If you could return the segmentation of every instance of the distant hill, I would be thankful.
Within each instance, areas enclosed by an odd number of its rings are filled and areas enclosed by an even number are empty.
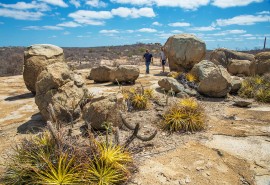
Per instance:
[[[158,43],[153,44],[149,44],[137,43],[138,44],[128,45],[115,46],[93,47],[82,48],[76,47],[63,47],[66,61],[70,64],[74,63],[79,64],[77,68],[89,68],[99,64],[101,60],[114,60],[123,57],[132,59],[134,57],[142,57],[142,56],[147,48],[154,56],[158,58],[161,45]],[[0,47],[0,76],[9,76],[18,75],[22,74],[23,67],[24,53],[27,47]],[[250,53],[255,54],[262,51],[260,50],[253,50],[249,51],[243,51]],[[208,59],[212,50],[208,50],[205,58]]]

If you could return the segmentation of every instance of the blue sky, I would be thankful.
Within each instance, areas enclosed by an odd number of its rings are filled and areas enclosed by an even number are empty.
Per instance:
[[[42,43],[54,44],[63,47],[80,47],[103,46],[133,44],[138,42],[149,43],[154,43],[159,42],[164,44],[169,36],[181,33],[191,33],[195,35],[206,42],[207,49],[214,49],[218,47],[224,47],[232,49],[248,49],[261,48],[265,37],[269,38],[267,45],[270,49],[270,0],[105,0],[21,0],[17,1],[13,0],[0,0],[0,46],[28,46],[33,44]]]

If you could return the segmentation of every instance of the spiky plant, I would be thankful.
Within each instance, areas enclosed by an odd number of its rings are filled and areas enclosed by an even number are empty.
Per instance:
[[[190,73],[187,73],[185,77],[186,77],[187,81],[192,82],[197,82],[198,80],[196,76]]]
[[[154,98],[154,93],[153,89],[145,89],[144,91],[144,95],[148,98],[150,99]]]
[[[132,161],[132,157],[130,153],[126,150],[122,146],[114,144],[111,142],[107,143],[97,143],[99,155],[100,155],[100,159],[104,161],[108,164],[110,164],[115,167],[118,168],[122,169],[122,170],[127,172],[128,171],[127,166],[128,163],[129,165]]]
[[[69,159],[67,158],[69,158],[67,154],[61,154],[57,157],[56,161],[53,161],[45,156],[41,158],[43,159],[45,164],[46,164],[46,167],[39,169],[41,168],[34,168],[34,170],[36,174],[36,183],[39,184],[47,184],[62,185],[73,184],[77,184],[82,182],[82,173],[80,169],[80,165],[75,165],[75,157],[77,156],[73,156]]]
[[[136,109],[141,109],[139,110],[144,109],[146,108],[148,103],[148,99],[145,95],[141,94],[134,94],[134,95],[131,100],[132,106]]]
[[[187,107],[193,109],[198,109],[199,105],[196,99],[194,98],[184,98],[179,101],[179,105],[182,106]]]
[[[118,168],[116,168],[112,165],[107,163],[106,161],[98,159],[99,158],[93,158],[95,159],[90,159],[88,164],[87,166],[87,170],[86,177],[87,181],[91,184],[100,185],[115,185],[120,184],[126,181],[128,177],[123,171]]]
[[[255,99],[258,101],[266,103],[270,103],[270,88],[264,89],[263,88],[259,89],[258,91],[256,91],[255,95]]]
[[[163,121],[163,128],[170,131],[170,132],[179,131],[188,131],[193,132],[202,130],[205,126],[205,114],[203,109],[196,101],[196,104],[193,100],[189,99],[187,99],[174,105],[166,111],[164,115],[163,116],[164,120]]]

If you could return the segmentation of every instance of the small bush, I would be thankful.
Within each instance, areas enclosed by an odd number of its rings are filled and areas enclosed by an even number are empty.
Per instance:
[[[175,104],[167,110],[163,116],[164,120],[163,121],[163,128],[170,131],[170,132],[179,131],[188,131],[193,132],[202,130],[205,126],[205,114],[203,109],[198,103],[195,99],[187,98],[189,99],[184,99],[179,102],[179,103]]]
[[[240,96],[244,98],[254,98],[258,101],[261,102],[270,103],[270,81],[269,74],[267,74],[262,77],[260,76],[249,77],[245,79],[242,83],[241,89],[240,89],[238,93],[239,95]]]

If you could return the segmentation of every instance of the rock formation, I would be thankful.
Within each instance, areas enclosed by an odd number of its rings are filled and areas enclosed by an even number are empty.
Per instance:
[[[257,75],[255,74],[262,75],[266,73],[270,73],[270,52],[262,52],[255,55],[255,57],[256,60],[255,61],[251,66],[251,71],[252,75]]]
[[[168,39],[164,46],[166,55],[168,57],[169,61],[169,66],[171,71],[186,71],[191,69],[195,64],[199,62],[205,57],[206,51],[206,47],[205,42],[204,42],[193,35],[191,34],[179,34],[169,37]]]
[[[53,45],[45,44],[38,44],[28,47],[24,54],[24,65],[23,76],[25,84],[28,90],[30,90],[34,95],[36,91],[35,86],[38,75],[44,70],[46,66],[55,63],[62,63],[64,62],[64,58],[63,49],[59,47]]]
[[[226,68],[227,68],[230,62],[230,59],[244,60],[248,60],[252,62],[255,60],[254,55],[246,53],[238,52],[231,50],[223,48],[220,48],[213,51],[210,56],[210,61],[216,64],[217,65],[221,65]]]
[[[199,78],[198,92],[207,96],[214,97],[223,97],[227,95],[227,93],[229,93],[231,89],[231,77],[230,75],[225,68],[220,65],[219,66],[207,60],[204,60],[194,66],[191,71],[191,75],[192,74]]]

